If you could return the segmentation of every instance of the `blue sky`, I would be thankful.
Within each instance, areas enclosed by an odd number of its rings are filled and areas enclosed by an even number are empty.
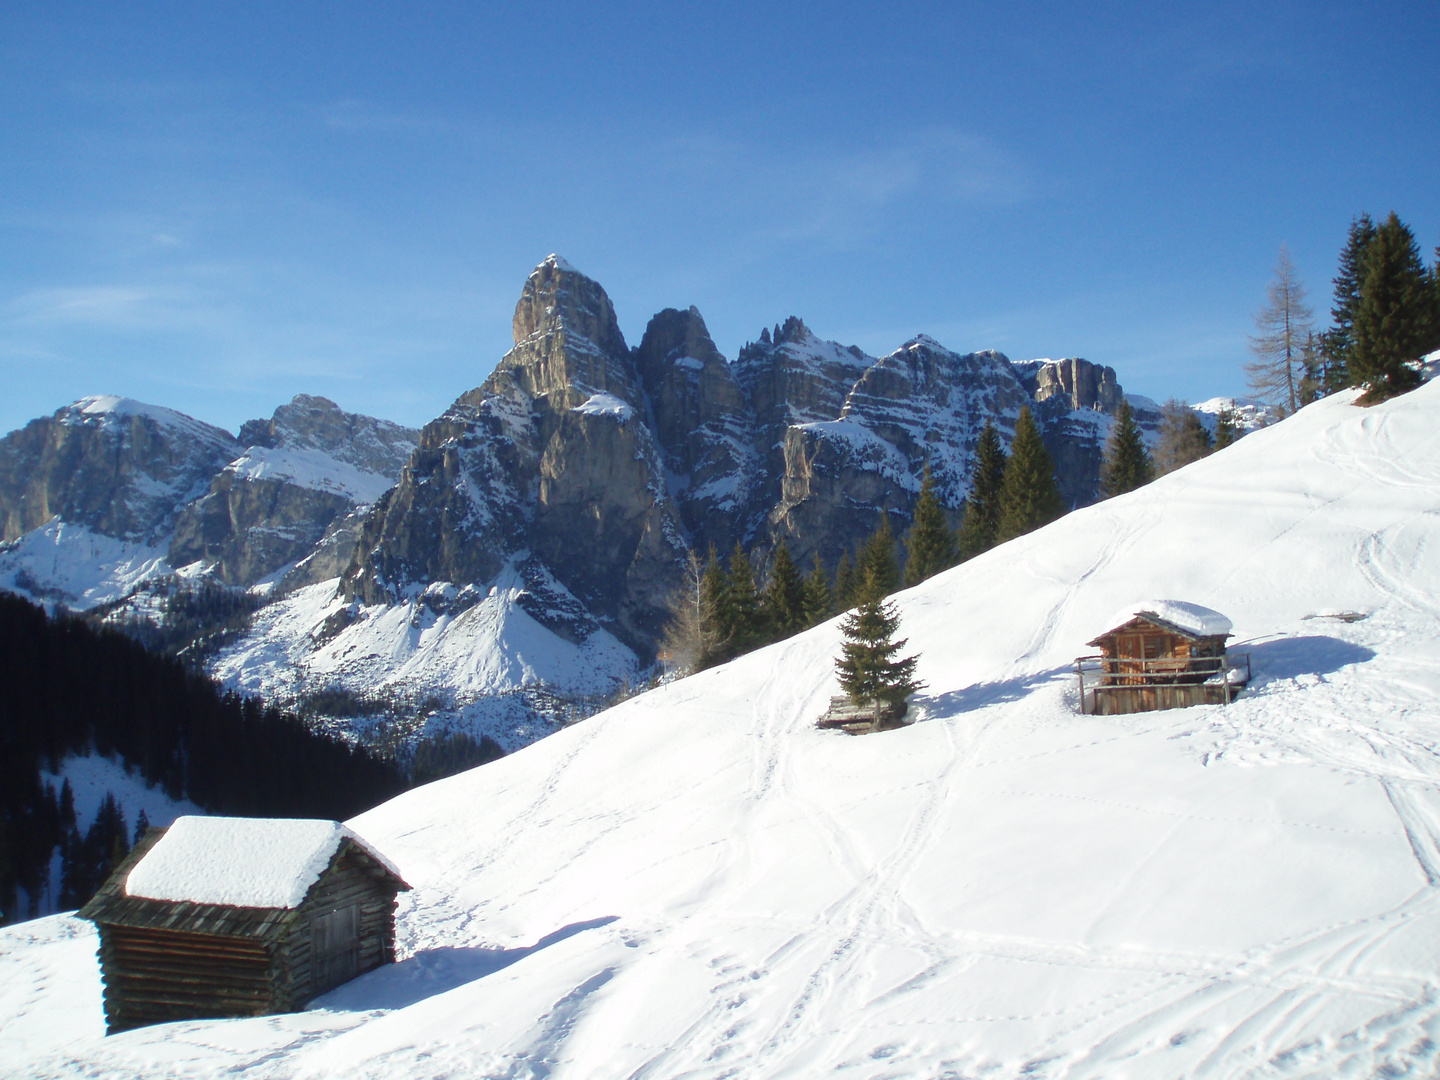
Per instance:
[[[88,4],[8,2],[0,18],[0,432],[88,393],[120,393],[176,408],[230,429],[301,392],[325,394],[347,408],[420,425],[483,379],[509,346],[512,308],[530,268],[555,250],[606,286],[632,344],[661,307],[697,305],[726,356],[787,315],[798,314],[819,334],[883,355],[921,331],[960,351],[996,347],[1014,359],[1075,354],[1115,367],[1125,389],[1159,398],[1244,393],[1245,340],[1281,244],[1287,244],[1323,323],[1338,251],[1353,214],[1399,212],[1432,260],[1440,232],[1440,9],[1433,1],[1365,5],[891,4]]]

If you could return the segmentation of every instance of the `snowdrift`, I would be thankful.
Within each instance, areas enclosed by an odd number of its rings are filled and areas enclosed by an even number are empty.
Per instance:
[[[856,739],[812,727],[834,688],[835,623],[622,705],[493,764],[407,794],[349,823],[415,886],[400,907],[401,963],[358,979],[292,1017],[161,1026],[103,1040],[92,933],[64,916],[0,931],[0,1073],[36,1076],[460,1077],[1088,1077],[1432,1075],[1440,1045],[1440,383],[1369,410],[1329,398],[1141,491],[1079,512],[900,595],[904,632],[922,657],[916,725]],[[1225,613],[1257,679],[1235,704],[1119,717],[1078,716],[1070,664],[1113,612],[1147,595],[1177,598]]]

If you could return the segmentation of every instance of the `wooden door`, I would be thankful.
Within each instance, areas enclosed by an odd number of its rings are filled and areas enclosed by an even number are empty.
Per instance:
[[[315,916],[312,921],[312,957],[316,994],[323,993],[356,977],[359,964],[360,929],[359,904],[350,904],[328,913]]]
[[[1143,683],[1144,679],[1139,677],[1143,670],[1144,646],[1145,638],[1138,634],[1124,634],[1117,637],[1117,654],[1118,660],[1115,666],[1117,684],[1130,684]]]

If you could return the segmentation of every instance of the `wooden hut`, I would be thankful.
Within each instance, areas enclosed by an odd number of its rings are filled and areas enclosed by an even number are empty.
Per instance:
[[[1086,644],[1101,649],[1101,654],[1076,658],[1082,713],[1117,714],[1229,702],[1249,680],[1249,656],[1230,657],[1225,644],[1233,629],[1229,619],[1216,611],[1183,601],[1148,600],[1125,607],[1109,621],[1111,628]]]
[[[394,959],[396,895],[409,887],[384,857],[338,822],[318,820],[181,817],[168,829],[151,829],[78,914],[98,925],[106,1021],[110,1033],[159,1022],[187,1019],[261,1015],[298,1010],[312,998]]]

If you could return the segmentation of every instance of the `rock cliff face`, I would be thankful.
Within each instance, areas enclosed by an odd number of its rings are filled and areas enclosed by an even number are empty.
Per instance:
[[[0,517],[4,541],[16,540],[56,517],[104,536],[140,544],[153,544],[167,535],[183,505],[203,491],[214,474],[240,450],[235,439],[225,432],[173,411],[113,396],[87,397],[0,439]]]
[[[851,550],[888,515],[897,536],[908,526],[925,466],[930,466],[940,500],[956,510],[963,505],[976,442],[986,420],[993,420],[1008,441],[1021,408],[1030,401],[1007,359],[995,352],[956,354],[922,335],[869,366],[854,383],[836,419],[793,425],[786,432],[782,499],[769,517],[772,537],[787,536],[803,556],[817,549],[828,562]]]
[[[749,508],[763,482],[762,457],[756,450],[754,414],[728,363],[713,344],[699,311],[693,307],[684,312],[668,308],[652,318],[634,357],[649,404],[656,437],[664,455],[671,493],[682,521],[691,537],[700,537],[727,551],[744,531]]]
[[[345,594],[372,605],[417,597],[432,582],[484,582],[531,555],[622,640],[644,650],[657,638],[664,616],[664,600],[675,579],[686,540],[667,487],[663,454],[647,419],[649,405],[608,297],[599,286],[554,255],[534,270],[524,288],[513,321],[515,346],[481,387],[461,397],[446,414],[422,429],[419,446],[393,489],[370,514],[342,584]]]
[[[201,563],[227,585],[250,585],[308,557],[335,524],[358,506],[372,503],[396,481],[415,444],[417,432],[387,421],[345,412],[325,398],[299,395],[268,419],[245,422],[240,432],[246,450],[211,479],[209,490],[179,513],[169,551],[169,563],[178,567]]]

